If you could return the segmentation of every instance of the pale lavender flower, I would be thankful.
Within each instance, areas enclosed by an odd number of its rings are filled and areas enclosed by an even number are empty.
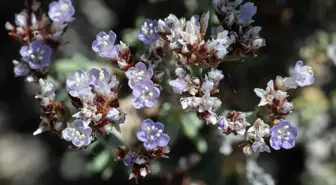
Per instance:
[[[307,86],[313,84],[314,80],[314,73],[311,67],[309,66],[303,66],[303,61],[298,61],[295,66],[294,73],[292,77],[297,84],[298,86],[302,87]]]
[[[74,75],[69,77],[66,81],[67,89],[70,95],[74,97],[78,97],[84,95],[88,95],[92,93],[91,90],[90,83],[91,83],[87,73],[83,72],[85,71],[77,70]]]
[[[202,88],[203,92],[209,92],[213,89],[215,85],[213,81],[212,80],[207,77],[209,76],[205,76],[205,78],[202,84],[201,90]]]
[[[153,150],[157,148],[158,147],[164,147],[168,145],[170,138],[167,134],[163,133],[164,131],[164,126],[162,123],[158,122],[153,122],[152,120],[148,119],[147,119],[143,121],[141,125],[141,131],[139,131],[137,132],[137,136],[138,140],[144,143],[144,147],[148,150]]]
[[[133,89],[135,85],[136,85],[142,82],[142,81],[149,80],[152,78],[153,74],[153,69],[149,67],[148,69],[145,64],[141,62],[138,62],[135,66],[128,69],[126,73],[125,73],[128,79],[128,83],[129,87]]]
[[[228,123],[225,117],[221,117],[218,121],[218,128],[222,130],[228,127]]]
[[[147,107],[149,108],[154,107],[157,102],[157,99],[160,95],[160,90],[156,87],[155,86],[153,82],[149,80],[146,80],[139,84],[134,87],[133,90],[132,94],[133,96],[132,101],[132,105],[137,109]]]
[[[20,53],[24,61],[28,63],[29,67],[32,69],[38,70],[42,70],[47,66],[50,64],[51,60],[52,49],[47,45],[39,41],[33,41],[27,46],[22,46],[20,50]]]
[[[261,138],[255,141],[254,142],[251,147],[254,153],[265,152],[265,151],[269,153],[271,152],[270,149],[270,148],[265,142],[263,138]]]
[[[120,50],[120,46],[119,44],[115,45],[116,37],[117,37],[115,33],[114,32],[110,30],[108,34],[104,32],[101,32],[96,35],[96,40],[93,41],[92,45],[92,49],[102,57],[108,58],[112,58],[117,57]]]
[[[65,140],[73,142],[72,143],[72,144],[79,148],[81,147],[88,146],[91,142],[91,137],[92,129],[83,122],[84,121],[80,119],[76,119],[73,123],[73,127],[69,127],[65,128],[62,132],[62,136]]]
[[[270,143],[271,147],[276,150],[279,150],[281,147],[285,149],[290,149],[294,147],[295,145],[295,140],[298,134],[298,129],[289,122],[286,120],[281,120],[281,121],[270,129],[270,136],[271,134]]]
[[[49,4],[49,9],[48,14],[51,20],[52,20],[57,23],[69,23],[73,21],[74,20],[73,15],[74,17],[75,10],[72,4],[71,0],[59,0],[58,2],[54,1]]]
[[[136,159],[136,155],[135,157],[134,155],[129,153],[130,154],[128,154],[124,157],[124,161],[123,159],[125,165],[128,166],[132,166],[134,163]]]
[[[174,93],[181,94],[182,94],[182,93],[184,90],[186,86],[186,83],[184,79],[182,78],[177,78],[177,79],[169,81],[169,84],[172,88]]]
[[[146,19],[142,22],[141,27],[137,34],[138,39],[144,43],[145,44],[151,44],[156,41],[159,37],[159,34],[157,33],[158,23],[156,20]]]
[[[23,76],[27,76],[30,72],[30,69],[27,65],[16,60],[13,60],[14,68],[14,73],[15,77]]]
[[[108,69],[102,68],[101,70],[95,69],[97,68],[92,68],[88,73],[88,74],[90,81],[90,85],[93,85],[94,87],[98,87],[98,88],[104,84],[109,83],[110,79],[110,73],[106,70]]]
[[[245,3],[245,4],[240,6],[240,21],[245,25],[251,24],[253,22],[252,17],[256,14],[257,10],[257,8],[253,3],[249,2]]]
[[[116,96],[118,95],[114,92],[110,90],[113,88],[115,88],[118,86],[119,82],[116,77],[115,75],[111,75],[107,70],[108,69],[103,68],[100,70],[93,68],[88,73],[90,85],[93,85],[95,92],[100,95],[111,98],[112,96]]]

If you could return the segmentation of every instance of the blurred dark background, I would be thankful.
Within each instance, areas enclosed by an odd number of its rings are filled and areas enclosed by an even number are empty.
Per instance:
[[[336,31],[336,0],[257,0],[253,1],[258,8],[254,25],[262,26],[261,36],[266,39],[266,47],[262,48],[256,58],[247,58],[240,64],[221,64],[220,68],[227,74],[222,86],[221,95],[225,108],[246,111],[253,109],[260,99],[253,94],[253,87],[265,88],[268,81],[278,75],[287,75],[290,67],[294,65],[297,60],[301,59],[313,67],[316,77],[316,84],[307,92],[297,91],[293,92],[290,98],[299,105],[297,108],[300,120],[296,124],[301,124],[303,128],[311,128],[306,126],[309,121],[326,122],[324,129],[330,130],[334,129],[334,92],[336,85],[333,81],[335,74],[335,58],[329,58],[326,52],[329,46],[336,43],[333,39]],[[1,63],[0,76],[0,185],[7,185],[13,184],[22,185],[60,185],[93,184],[97,185],[110,184],[134,184],[134,180],[128,181],[128,176],[122,164],[115,164],[112,175],[103,178],[102,173],[86,174],[86,165],[96,154],[85,154],[75,151],[69,151],[67,143],[56,136],[49,134],[35,136],[31,135],[40,123],[38,102],[33,98],[39,88],[27,84],[23,79],[14,77],[12,59],[19,59],[19,53],[20,43],[9,37],[7,32],[3,26],[0,38],[1,42],[0,59]],[[205,0],[73,0],[76,10],[76,20],[71,26],[65,37],[70,43],[59,50],[60,56],[71,57],[75,53],[80,53],[92,60],[98,59],[91,50],[91,43],[98,32],[112,30],[125,42],[130,41],[132,49],[137,52],[144,50],[140,44],[132,41],[128,34],[139,25],[138,21],[145,17],[158,18],[163,18],[172,13],[179,17],[183,16],[188,18],[193,14],[199,14],[212,8],[210,2]],[[316,177],[315,171],[309,171],[310,150],[308,144],[304,137],[293,150],[274,151],[270,154],[262,154],[258,160],[266,172],[272,175],[277,185],[322,184],[336,184],[335,159],[335,154],[330,153],[323,159],[323,163],[331,164],[331,172],[322,172],[328,174],[326,178],[335,179],[330,182],[310,181]],[[219,184],[252,184],[242,179],[241,167],[244,163],[245,159],[240,148],[233,147],[234,152],[228,156],[220,153],[218,148],[209,148],[207,152],[203,153],[201,162],[190,172],[192,179],[201,180],[210,185]],[[177,165],[179,156],[184,156],[197,151],[191,142],[184,137],[179,137],[172,148],[172,158],[162,163],[167,163],[171,166]],[[14,15],[20,12],[23,8],[23,0],[1,0],[0,4],[1,12],[1,25],[5,25],[6,21],[14,22]],[[159,177],[148,177],[139,184],[156,184],[163,183]],[[46,11],[50,1],[42,1],[43,6]],[[302,111],[316,106],[321,107],[314,111]],[[208,130],[204,127],[200,132],[206,135]],[[322,141],[322,148],[313,148],[313,150],[324,150]],[[331,150],[336,147],[335,143],[331,143]],[[168,172],[161,172],[161,176]]]

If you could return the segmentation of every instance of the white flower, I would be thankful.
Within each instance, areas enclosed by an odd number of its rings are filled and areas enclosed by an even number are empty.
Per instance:
[[[199,105],[201,102],[201,98],[199,97],[192,96],[190,97],[184,97],[180,98],[180,102],[183,110],[184,110],[188,111],[197,109]]]
[[[212,80],[210,81],[213,81],[214,84],[218,85],[219,81],[223,79],[224,77],[223,72],[220,70],[212,68],[211,71],[208,72],[208,78]]]
[[[274,88],[274,84],[273,80],[271,80],[267,83],[267,87],[266,90],[258,88],[255,88],[254,91],[258,97],[262,98],[261,99],[260,104],[259,102],[258,106],[263,106],[268,104],[272,104],[274,98],[279,99],[277,100],[282,100],[282,99],[287,97],[287,93],[279,90],[275,90]]]
[[[264,123],[264,121],[259,118],[258,118],[252,126],[247,131],[247,135],[248,139],[258,139],[269,136],[270,128],[270,126],[268,124]]]
[[[209,124],[210,123],[214,125],[217,124],[217,115],[215,113],[211,112],[209,112],[209,113],[205,118],[206,124]]]
[[[191,77],[190,75],[186,75],[185,78],[186,83],[184,91],[185,91],[192,95],[196,95],[196,94],[198,91],[200,83],[200,79],[196,77]]]
[[[199,112],[207,112],[205,111],[212,112],[214,110],[215,110],[220,107],[222,102],[216,97],[211,97],[209,92],[208,92],[204,94],[199,105],[198,113]]]

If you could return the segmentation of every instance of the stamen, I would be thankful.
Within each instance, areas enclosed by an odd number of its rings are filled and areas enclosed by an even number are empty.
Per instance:
[[[109,40],[110,36],[108,35],[104,35],[106,36],[103,36],[104,41],[105,40]]]

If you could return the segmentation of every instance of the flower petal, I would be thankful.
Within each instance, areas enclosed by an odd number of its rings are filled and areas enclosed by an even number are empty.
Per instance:
[[[147,131],[148,126],[149,128],[155,124],[151,119],[147,119],[143,121],[141,125],[141,130],[143,131]]]
[[[144,147],[148,150],[153,150],[157,148],[157,146],[156,142],[152,141],[144,143]]]
[[[137,137],[139,141],[143,142],[147,142],[148,141],[147,137],[147,133],[144,131],[138,131],[137,133]]]
[[[161,136],[156,139],[156,143],[159,147],[163,147],[168,145],[170,138],[167,134],[161,134]]]

